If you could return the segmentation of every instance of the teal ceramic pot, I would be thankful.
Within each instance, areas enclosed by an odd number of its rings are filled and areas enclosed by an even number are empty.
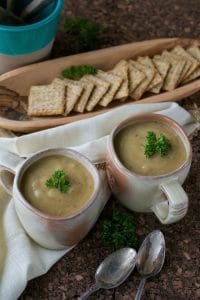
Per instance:
[[[22,26],[10,26],[0,25],[0,74],[4,73],[15,68],[28,64],[41,60],[45,58],[50,54],[53,44],[60,16],[61,11],[63,6],[63,0],[59,0],[55,1],[51,1],[49,5],[42,9],[38,15],[36,20],[33,24]],[[26,0],[21,2],[25,4],[31,1]]]

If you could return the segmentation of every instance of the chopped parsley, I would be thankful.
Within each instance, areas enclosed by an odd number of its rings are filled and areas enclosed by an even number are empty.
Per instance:
[[[157,140],[156,146],[156,150],[162,157],[166,155],[169,151],[171,149],[171,145],[170,141],[166,138],[164,134],[163,135],[162,132]]]
[[[158,138],[157,138],[155,133],[150,131],[149,133],[148,131],[146,138],[146,142],[144,146],[144,155],[148,158],[152,156],[156,153],[159,153],[162,157],[168,154],[168,153],[172,146],[170,142],[162,132]]]
[[[64,69],[62,72],[62,74],[64,78],[73,79],[80,79],[82,76],[86,74],[90,74],[95,75],[97,73],[97,69],[93,66],[89,65],[83,65],[81,66],[72,66],[69,68]]]
[[[144,146],[144,155],[149,158],[150,157],[154,155],[156,151],[156,145],[157,141],[156,134],[153,132],[148,132],[146,138],[146,144]]]
[[[137,248],[138,246],[138,237],[136,231],[136,226],[134,220],[129,216],[127,214],[116,208],[112,208],[112,215],[110,219],[106,219],[102,222],[101,227],[101,238],[104,243],[107,244],[114,246],[114,249],[119,249],[119,248],[128,246],[130,247]]]
[[[66,176],[65,172],[62,170],[56,170],[52,175],[52,177],[47,180],[45,184],[46,184],[47,187],[54,187],[58,189],[61,193],[66,193],[69,189],[71,185]]]
[[[71,39],[73,43],[75,43],[76,52],[78,53],[88,51],[94,50],[96,48],[97,40],[98,36],[103,32],[104,28],[102,25],[91,22],[88,18],[82,17],[76,17],[74,18],[68,18],[65,20],[64,27],[64,31]]]

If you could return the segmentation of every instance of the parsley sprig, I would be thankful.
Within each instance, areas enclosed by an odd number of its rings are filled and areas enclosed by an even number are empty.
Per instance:
[[[96,48],[97,38],[98,36],[104,29],[102,25],[91,22],[88,18],[82,17],[78,17],[74,18],[68,18],[65,20],[64,27],[64,32],[68,34],[71,39],[73,43],[75,43],[76,52],[78,53],[92,50]]]
[[[134,220],[129,216],[127,214],[116,208],[112,208],[112,215],[110,219],[106,219],[102,222],[101,227],[101,238],[104,243],[109,244],[114,246],[114,249],[119,249],[119,248],[128,246],[130,247],[137,248],[138,244],[138,238],[136,232],[136,228]]]
[[[62,74],[64,78],[75,79],[80,79],[83,75],[87,74],[91,74],[95,75],[97,73],[97,69],[93,66],[89,65],[83,65],[81,66],[72,66],[69,68],[64,69],[62,72]]]
[[[144,154],[146,157],[150,157],[155,154],[156,150],[156,144],[157,140],[156,135],[154,132],[148,132],[146,138],[146,144],[144,146]]]
[[[171,148],[171,144],[169,140],[167,139],[165,135],[161,133],[157,141],[156,146],[156,150],[162,157],[166,155]]]
[[[168,153],[172,146],[170,142],[162,132],[158,138],[157,138],[155,133],[151,131],[147,133],[146,139],[146,143],[144,146],[144,155],[148,158],[152,156],[156,153],[159,153],[161,156],[162,157],[166,155]]]
[[[62,170],[56,170],[52,175],[52,177],[47,180],[46,183],[45,183],[47,187],[54,187],[58,189],[61,193],[66,193],[69,189],[71,185],[70,184],[70,183],[66,177],[66,175],[64,171]]]

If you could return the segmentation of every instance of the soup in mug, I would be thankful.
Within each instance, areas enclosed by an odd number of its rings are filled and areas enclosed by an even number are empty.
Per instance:
[[[21,191],[24,197],[31,205],[47,215],[62,217],[63,216],[69,216],[79,211],[89,200],[94,190],[94,179],[90,173],[81,163],[74,159],[63,155],[54,155],[46,157],[40,159],[31,165],[25,172],[21,181]],[[51,186],[47,186],[46,183],[58,169],[64,172],[69,185],[66,192],[61,192],[58,188]]]
[[[185,162],[186,158],[186,150],[184,145],[181,139],[178,134],[172,128],[168,126],[163,123],[155,121],[146,121],[144,122],[138,122],[134,124],[129,125],[118,132],[114,140],[114,145],[116,153],[119,159],[124,166],[131,171],[137,174],[147,176],[155,176],[165,174],[173,171],[177,169]],[[162,132],[169,141],[171,142],[171,147],[167,154],[162,157],[158,152],[148,158],[144,155],[144,146],[146,142],[146,137],[149,132],[154,132],[158,138]]]

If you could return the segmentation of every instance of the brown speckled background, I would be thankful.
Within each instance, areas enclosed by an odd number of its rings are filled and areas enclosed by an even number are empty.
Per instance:
[[[73,49],[68,45],[68,41],[62,31],[62,24],[65,17],[70,16],[87,16],[92,20],[105,25],[107,29],[99,41],[98,47],[105,47],[129,42],[162,37],[175,37],[173,36],[200,38],[200,0],[118,0],[96,0],[92,1],[78,0],[73,1],[67,0],[62,15],[62,20],[53,51],[53,57],[66,55],[72,53]],[[190,173],[184,185],[185,189],[189,196],[190,202],[189,212],[185,218],[177,224],[165,226],[160,224],[152,214],[133,214],[137,224],[137,230],[141,241],[152,229],[161,229],[165,236],[167,245],[166,258],[163,270],[158,276],[148,280],[142,299],[155,300],[195,300],[200,299],[200,219],[199,215],[200,185],[200,133],[192,139],[193,153],[193,161]],[[98,223],[86,238],[73,250],[64,257],[46,274],[29,282],[20,300],[54,300],[75,299],[91,285],[94,280],[95,270],[104,257],[113,250],[108,247],[104,247],[101,242],[99,236]],[[141,277],[134,271],[127,281],[122,285],[114,290],[100,291],[93,295],[90,299],[114,300],[130,300],[134,298],[135,292]],[[185,108],[190,109],[195,102],[200,107],[200,92],[180,102]]]

